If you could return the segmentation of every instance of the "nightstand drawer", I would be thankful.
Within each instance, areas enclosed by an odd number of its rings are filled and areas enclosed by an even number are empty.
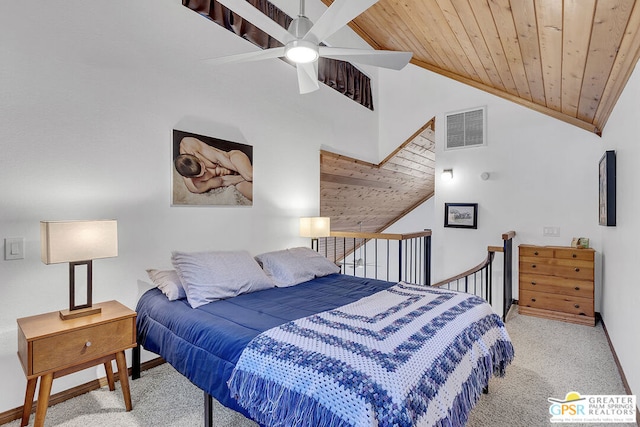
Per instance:
[[[38,339],[32,342],[32,371],[28,375],[38,375],[48,371],[60,370],[73,365],[98,358],[135,345],[135,338],[132,333],[135,331],[134,318],[127,318],[81,329],[73,330],[50,337]]]

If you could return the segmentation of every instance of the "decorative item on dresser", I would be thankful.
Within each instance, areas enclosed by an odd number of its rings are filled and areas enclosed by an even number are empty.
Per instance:
[[[593,326],[595,325],[594,293],[594,260],[595,250],[586,248],[582,249],[567,247],[523,245],[519,245],[519,313]]]
[[[132,409],[126,361],[123,351],[136,346],[136,312],[115,301],[109,301],[94,305],[102,310],[96,314],[64,320],[59,317],[59,311],[17,319],[18,327],[18,355],[27,379],[27,385],[21,426],[26,426],[29,422],[37,381],[40,377],[40,385],[34,426],[38,427],[44,424],[53,379],[97,365],[104,364],[108,384],[111,391],[115,390],[112,360],[116,360],[127,412]]]

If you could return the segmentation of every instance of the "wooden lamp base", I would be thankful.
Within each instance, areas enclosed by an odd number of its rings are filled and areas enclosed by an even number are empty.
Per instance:
[[[87,308],[72,310],[60,310],[59,315],[62,320],[67,320],[87,316],[101,313],[101,307],[89,307]]]

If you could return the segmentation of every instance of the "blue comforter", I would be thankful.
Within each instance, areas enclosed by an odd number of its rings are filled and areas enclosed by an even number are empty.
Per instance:
[[[253,338],[267,330],[287,322],[339,307],[393,286],[394,283],[339,274],[334,274],[287,288],[276,288],[243,295],[230,299],[213,302],[195,309],[190,308],[186,300],[170,301],[157,289],[151,289],[140,298],[136,310],[138,314],[137,320],[138,342],[146,349],[160,355],[194,384],[208,393],[224,405],[248,416],[247,412],[231,397],[227,384],[235,365],[244,349]]]

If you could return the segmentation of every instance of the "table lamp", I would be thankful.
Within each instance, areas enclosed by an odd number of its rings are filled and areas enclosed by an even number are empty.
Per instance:
[[[311,245],[313,249],[315,243],[317,251],[318,238],[323,237],[330,237],[330,217],[301,217],[300,222],[299,233],[301,237],[308,237],[312,239]]]
[[[101,309],[97,307],[92,307],[92,259],[115,257],[118,253],[117,228],[117,220],[92,220],[88,221],[40,221],[41,241],[41,259],[44,264],[51,264],[68,262],[70,282],[69,287],[69,310],[60,310],[60,317],[65,320],[100,313]],[[85,265],[87,270],[86,285],[86,304],[76,304],[76,267]]]

